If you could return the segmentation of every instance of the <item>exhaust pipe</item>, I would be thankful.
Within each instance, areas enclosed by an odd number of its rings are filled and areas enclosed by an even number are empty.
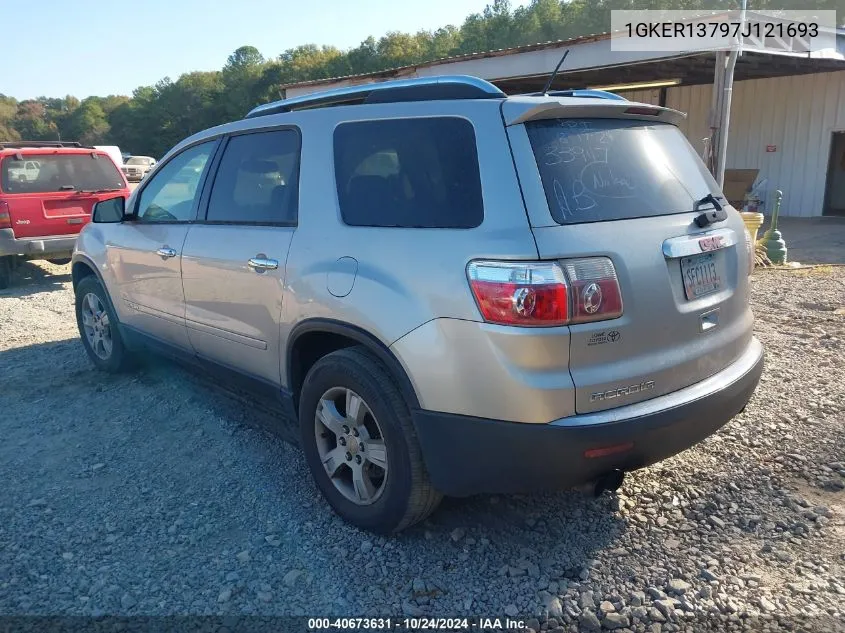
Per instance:
[[[593,484],[593,495],[598,498],[605,491],[613,492],[619,489],[623,485],[625,474],[623,470],[615,469],[599,477]]]

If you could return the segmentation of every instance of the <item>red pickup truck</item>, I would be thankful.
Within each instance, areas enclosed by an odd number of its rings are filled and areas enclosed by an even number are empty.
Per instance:
[[[10,285],[12,272],[23,259],[44,259],[58,263],[69,262],[78,232],[89,222],[94,203],[120,194],[128,198],[130,192],[125,178],[113,160],[106,152],[74,142],[0,142],[0,290]]]

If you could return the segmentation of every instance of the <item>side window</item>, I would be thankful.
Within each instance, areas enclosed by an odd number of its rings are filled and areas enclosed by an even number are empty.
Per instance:
[[[198,194],[199,185],[203,173],[216,144],[216,141],[210,141],[189,148],[169,161],[147,184],[141,194],[137,209],[138,221],[167,222],[189,221],[193,219],[194,204]]]
[[[343,123],[338,126],[334,135],[334,151],[336,184],[342,218],[346,224],[356,226],[434,228],[472,228],[480,225],[483,219],[482,193],[474,129],[469,121],[455,117],[432,117]]]
[[[206,219],[210,222],[219,222],[294,225],[297,219],[299,150],[299,134],[293,130],[277,130],[233,136],[226,146],[217,172],[209,201]]]

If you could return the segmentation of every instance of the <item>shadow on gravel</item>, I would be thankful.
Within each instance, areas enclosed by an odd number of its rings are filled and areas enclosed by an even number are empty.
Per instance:
[[[139,582],[138,550],[172,575],[190,560],[203,574],[182,609],[201,596],[217,609],[238,607],[217,605],[218,586],[229,571],[266,574],[266,582],[277,587],[290,570],[331,569],[310,590],[323,601],[346,595],[357,610],[371,601],[355,571],[366,566],[374,582],[383,563],[391,568],[379,582],[384,591],[414,604],[395,604],[396,612],[418,613],[438,607],[454,613],[467,608],[455,598],[466,585],[480,590],[474,608],[498,613],[516,595],[535,595],[540,587],[596,576],[602,550],[616,551],[631,529],[617,511],[618,499],[610,493],[596,499],[574,492],[521,495],[485,495],[464,499],[447,499],[426,522],[386,539],[361,532],[336,518],[317,492],[298,452],[284,447],[265,431],[279,420],[272,410],[223,391],[206,374],[157,357],[146,358],[138,372],[115,376],[93,371],[77,338],[0,352],[0,374],[5,378],[0,395],[0,435],[10,438],[6,446],[0,444],[0,461],[16,479],[0,497],[0,506],[27,508],[14,531],[20,535],[44,527],[38,521],[42,497],[61,522],[49,528],[49,535],[71,533],[82,539],[108,522],[116,530],[113,542],[103,533],[73,550],[95,569],[115,560],[124,577],[108,582],[123,586]],[[120,595],[101,592],[91,598],[108,613],[121,612]],[[247,549],[261,563],[254,570],[234,556]],[[378,567],[363,553],[363,542],[380,550]],[[279,609],[289,610],[297,603],[280,593]],[[50,546],[58,559],[66,549],[62,538]],[[426,579],[423,594],[412,587],[414,578]],[[16,543],[29,557],[35,550],[19,539]],[[183,517],[188,523],[175,529],[172,525]],[[168,550],[182,557],[171,564]]]
[[[65,284],[71,281],[70,266],[61,266],[61,273],[53,274],[38,265],[38,262],[24,261],[12,274],[11,285],[6,289],[0,291],[0,297],[9,296],[21,297],[36,293],[63,289]]]
[[[522,495],[481,495],[469,498],[445,498],[437,512],[428,520],[428,526],[449,531],[450,539],[456,547],[460,547],[466,527],[483,528],[483,532],[496,546],[517,547],[526,558],[554,563],[540,570],[543,576],[576,580],[581,576],[586,576],[598,552],[617,543],[627,530],[627,523],[616,512],[618,502],[614,494],[606,493],[597,498],[575,491],[561,491]],[[427,538],[425,524],[398,535],[399,541],[413,541]],[[511,561],[502,561],[518,568],[504,573],[501,567],[490,570],[497,576],[519,576],[520,556]]]
[[[40,393],[49,394],[53,387],[73,380],[82,372],[87,372],[90,366],[78,337],[65,340],[48,342],[24,347],[18,347],[0,351],[0,374],[4,386],[0,391],[0,405],[5,401],[13,402],[17,387],[21,389],[19,396],[28,400]]]
[[[444,561],[444,572],[466,573],[466,556],[460,552],[466,545],[463,538],[473,531],[466,528],[482,528],[494,551],[501,546],[514,553],[508,565],[475,568],[475,580],[482,583],[521,577],[525,581],[536,581],[538,570],[543,576],[574,580],[587,575],[598,551],[613,546],[627,528],[626,521],[617,514],[618,502],[613,494],[607,493],[597,498],[575,491],[559,491],[522,495],[482,495],[466,498],[446,498],[428,520],[391,538],[396,546],[418,552],[420,547],[426,547],[440,561]],[[262,431],[297,446],[296,429],[281,421],[283,414],[272,402],[256,400],[254,393],[228,388],[222,391],[214,376],[200,369],[150,355],[142,361],[147,368],[156,367],[164,371],[182,370],[186,379],[196,388],[199,399],[221,417],[254,430]],[[540,570],[529,564],[529,560],[538,559],[556,562]],[[265,436],[267,452],[272,452],[272,438]],[[433,530],[440,534],[436,543],[431,543]],[[330,514],[332,510],[325,504],[325,512]],[[443,532],[449,537],[443,543]]]

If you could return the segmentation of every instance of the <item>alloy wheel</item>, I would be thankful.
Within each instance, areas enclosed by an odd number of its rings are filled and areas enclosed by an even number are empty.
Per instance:
[[[81,311],[82,323],[86,338],[95,355],[102,360],[108,360],[112,354],[113,344],[112,336],[108,314],[98,296],[93,293],[88,293],[82,298]]]
[[[318,402],[314,429],[319,458],[332,483],[339,492],[350,501],[358,505],[369,505],[377,501],[383,492],[387,482],[388,472],[387,450],[382,432],[376,417],[362,397],[350,389],[342,387],[333,387],[324,393]]]

